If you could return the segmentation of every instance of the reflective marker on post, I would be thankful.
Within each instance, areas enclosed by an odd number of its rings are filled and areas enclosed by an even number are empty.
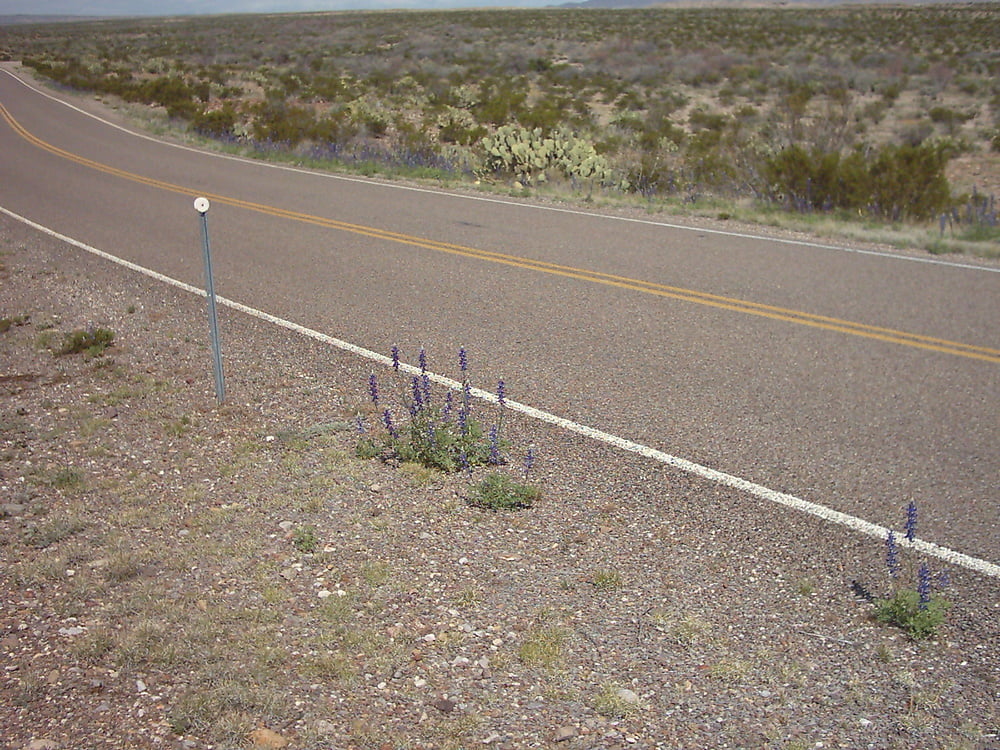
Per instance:
[[[213,357],[216,395],[217,401],[220,405],[224,401],[225,389],[217,320],[216,303],[207,220],[207,214],[210,204],[207,198],[199,197],[194,202],[194,207],[201,217],[202,221],[202,227],[206,290],[208,302],[210,332]]]

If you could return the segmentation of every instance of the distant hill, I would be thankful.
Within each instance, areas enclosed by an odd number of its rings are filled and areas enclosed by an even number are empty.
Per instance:
[[[5,26],[38,23],[53,23],[83,21],[97,20],[99,18],[94,16],[59,15],[0,15],[0,26]]]
[[[582,0],[578,2],[567,2],[557,7],[569,8],[621,9],[655,7],[688,8],[726,7],[737,8],[792,7],[823,7],[837,4],[846,5],[883,5],[887,4],[910,5],[923,5],[931,3],[935,0]],[[989,0],[973,0],[984,2]]]

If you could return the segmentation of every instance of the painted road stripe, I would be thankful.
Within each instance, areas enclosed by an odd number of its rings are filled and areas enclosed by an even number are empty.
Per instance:
[[[746,493],[768,502],[788,507],[869,536],[885,540],[890,529],[832,509],[669,454],[642,444],[566,419],[525,404],[505,399],[506,407],[531,418],[625,451],[631,452],[721,485]],[[218,303],[237,311],[387,367],[393,367],[393,362],[389,357],[223,297],[217,297]],[[204,290],[105,252],[43,226],[0,206],[0,212],[41,232],[96,256],[197,296],[205,296]],[[1000,566],[921,539],[910,541],[900,537],[898,543],[943,561],[1000,580]],[[464,386],[454,379],[428,372],[428,377],[434,382],[460,392]],[[470,393],[477,399],[496,404],[497,395],[474,387]],[[418,367],[400,362],[400,369],[412,375],[422,374]]]

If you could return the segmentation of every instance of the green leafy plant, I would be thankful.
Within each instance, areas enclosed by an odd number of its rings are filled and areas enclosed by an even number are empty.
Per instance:
[[[315,553],[319,548],[319,540],[315,528],[311,526],[303,526],[295,529],[292,535],[292,542],[294,547],[300,552],[307,554]]]
[[[530,508],[541,497],[541,491],[537,487],[518,481],[507,474],[492,473],[473,488],[473,492],[468,501],[472,506],[495,511],[508,510],[516,510]]]
[[[933,577],[926,561],[921,561],[917,569],[915,589],[899,585],[903,566],[900,554],[900,545],[894,532],[889,530],[886,540],[886,566],[894,587],[893,593],[885,599],[876,601],[875,617],[878,621],[901,628],[914,640],[930,638],[937,634],[939,628],[943,623],[950,603],[935,592],[948,584],[947,572]],[[903,544],[912,545],[916,539],[917,517],[917,505],[911,501],[908,505]]]
[[[922,602],[920,593],[913,589],[899,589],[890,598],[878,603],[875,616],[878,621],[901,628],[915,640],[925,639],[934,636],[944,621],[949,602],[939,597],[935,597],[926,602]]]

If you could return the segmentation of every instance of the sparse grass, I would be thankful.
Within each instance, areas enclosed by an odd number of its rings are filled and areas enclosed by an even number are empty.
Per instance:
[[[616,683],[605,683],[601,688],[593,703],[594,709],[597,713],[610,719],[619,720],[624,719],[644,708],[644,703],[630,690]]]
[[[87,528],[87,522],[78,516],[57,514],[36,525],[30,525],[26,527],[22,535],[23,542],[28,546],[38,549],[44,549],[61,542],[81,532]]]
[[[744,659],[727,657],[720,660],[710,665],[708,671],[711,676],[729,684],[740,684],[746,681],[753,670],[753,663]]]
[[[569,637],[569,632],[566,628],[556,625],[548,625],[534,628],[527,633],[517,652],[520,660],[528,666],[540,666],[550,671],[556,671],[562,664],[564,652],[564,647]]]
[[[619,590],[624,584],[624,580],[621,574],[615,570],[603,569],[595,572],[591,578],[591,583],[597,591],[604,592],[609,592]]]
[[[27,324],[30,319],[30,315],[26,314],[21,314],[13,316],[0,318],[0,333],[6,333],[11,328],[15,326],[22,326]]]
[[[112,330],[99,327],[86,329],[78,329],[65,334],[63,340],[56,353],[60,355],[69,355],[81,353],[85,353],[90,357],[97,357],[103,354],[106,349],[113,345],[115,334]]]

